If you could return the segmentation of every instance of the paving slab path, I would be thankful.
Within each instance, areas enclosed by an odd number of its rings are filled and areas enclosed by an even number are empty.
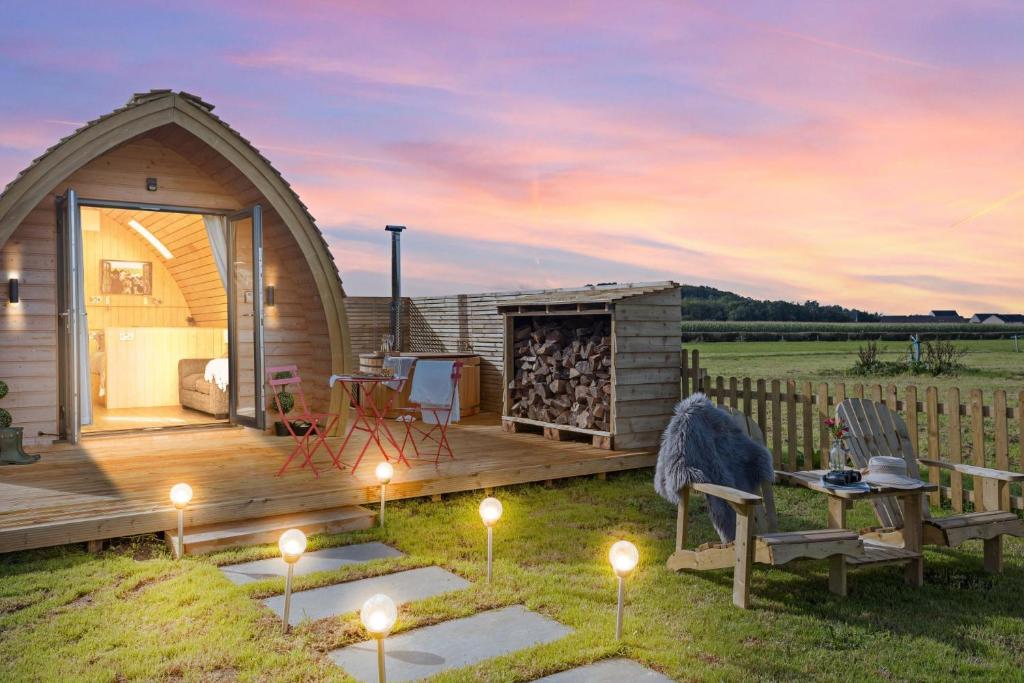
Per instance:
[[[295,565],[294,576],[300,576],[322,571],[334,570],[344,566],[379,559],[402,557],[403,553],[378,541],[324,549],[304,554]],[[241,585],[272,578],[285,576],[287,565],[281,557],[267,559],[220,567],[221,572],[233,583]]]
[[[673,683],[671,679],[632,660],[620,658],[600,661],[592,664],[561,672],[537,680],[533,683]]]
[[[468,581],[439,567],[430,566],[293,593],[289,622],[293,627],[306,619],[315,620],[345,614],[359,610],[367,599],[377,593],[384,593],[393,599],[396,605],[470,587]],[[280,616],[283,616],[284,596],[278,595],[263,600],[264,604]]]
[[[392,683],[416,680],[451,669],[470,665],[537,645],[561,639],[572,632],[570,628],[522,606],[510,606],[409,631],[388,638],[385,642],[387,679]],[[371,640],[330,652],[328,656],[351,676],[366,683],[378,681],[376,643]]]

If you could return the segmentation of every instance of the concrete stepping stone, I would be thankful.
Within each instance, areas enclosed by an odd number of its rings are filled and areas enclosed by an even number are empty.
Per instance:
[[[561,672],[537,680],[533,683],[621,683],[627,681],[631,683],[673,683],[671,679],[632,660],[621,658],[605,660],[581,667]]]
[[[294,626],[306,619],[316,620],[358,611],[369,597],[377,593],[384,593],[393,599],[396,605],[466,588],[471,585],[468,581],[439,567],[431,566],[317,588],[293,593],[289,623]],[[280,616],[283,616],[284,596],[280,595],[263,600],[264,604]]]
[[[570,628],[522,606],[511,606],[421,628],[389,637],[385,642],[387,678],[391,683],[416,680],[451,669],[470,665],[533,646],[558,640],[573,632]],[[328,656],[347,673],[361,682],[374,683],[378,680],[376,642],[371,640],[330,652]]]
[[[295,565],[294,576],[300,576],[322,571],[334,570],[344,566],[379,559],[402,557],[403,553],[380,542],[363,543],[329,548],[304,554]],[[232,582],[239,585],[286,575],[287,566],[281,557],[267,559],[220,567],[221,572]]]

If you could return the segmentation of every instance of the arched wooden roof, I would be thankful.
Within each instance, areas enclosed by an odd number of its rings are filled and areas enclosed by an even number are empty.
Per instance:
[[[90,161],[136,137],[170,124],[180,127],[211,147],[235,167],[263,196],[289,229],[306,261],[324,305],[330,339],[332,372],[340,372],[346,369],[349,342],[343,290],[339,273],[327,244],[306,207],[277,170],[252,144],[212,112],[214,106],[192,94],[167,90],[154,90],[136,94],[123,106],[86,124],[48,149],[0,192],[0,246],[5,243],[29,213],[61,182]]]

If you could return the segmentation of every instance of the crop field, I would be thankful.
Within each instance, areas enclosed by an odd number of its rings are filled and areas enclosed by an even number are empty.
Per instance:
[[[966,340],[954,342],[968,350],[963,362],[968,369],[956,375],[935,377],[930,375],[860,376],[848,373],[857,360],[857,350],[866,343],[859,341],[708,342],[683,344],[686,350],[700,350],[700,366],[714,376],[760,379],[773,379],[852,384],[894,384],[901,389],[911,384],[919,387],[936,386],[942,391],[952,387],[960,387],[962,395],[972,389],[982,389],[988,397],[994,389],[1004,389],[1012,396],[1024,390],[1024,340],[1020,352],[1014,352],[1014,341],[1007,339],[995,340]],[[907,357],[909,344],[905,341],[879,342],[882,360],[895,360]]]
[[[916,334],[922,339],[962,339],[967,340],[990,339],[1007,339],[1016,334],[1024,339],[1024,326],[1012,325],[984,325],[964,323],[948,324],[852,323],[806,322],[683,321],[682,334],[684,342],[771,341],[818,341],[877,340],[898,341],[905,340]]]

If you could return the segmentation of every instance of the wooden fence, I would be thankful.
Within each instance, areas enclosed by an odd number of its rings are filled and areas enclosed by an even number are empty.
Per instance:
[[[1024,432],[1024,390],[1011,398],[1005,390],[995,390],[988,394],[979,389],[963,392],[954,386],[941,393],[936,387],[919,388],[911,385],[899,390],[896,385],[797,382],[793,380],[712,377],[700,365],[699,351],[683,352],[681,391],[683,396],[701,390],[719,405],[728,405],[754,418],[764,432],[776,469],[786,471],[817,468],[826,463],[831,438],[823,420],[834,415],[836,406],[848,397],[868,398],[885,404],[904,418],[916,453],[921,457],[1012,471],[1022,471],[1021,436]],[[933,483],[940,484],[940,490],[930,495],[934,506],[948,501],[953,510],[959,512],[973,502],[972,483],[958,473],[940,473],[933,468],[928,475]],[[1024,510],[1024,496],[1017,487],[1007,491],[1002,505]]]

